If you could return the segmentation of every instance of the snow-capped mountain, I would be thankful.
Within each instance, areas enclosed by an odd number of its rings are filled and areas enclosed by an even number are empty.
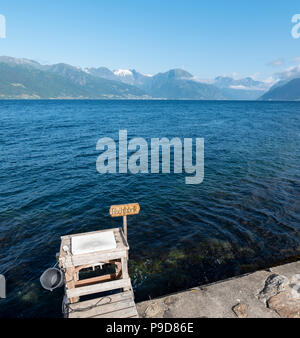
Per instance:
[[[133,72],[131,70],[123,69],[118,69],[113,71],[114,75],[119,79],[119,81],[126,83],[131,84],[133,85],[135,81],[134,79]]]
[[[85,71],[91,75],[111,80],[119,81],[128,84],[144,89],[148,87],[152,77],[152,75],[146,75],[136,71],[137,70],[131,69],[133,70],[123,69],[119,69],[112,71],[107,68],[103,67],[99,67],[101,68],[86,68]]]
[[[125,69],[117,69],[119,70],[114,70],[113,72],[116,76],[123,77],[131,77],[133,76],[132,71]]]
[[[145,86],[147,87],[152,76],[143,74],[133,69],[131,70],[123,69],[113,70],[114,75],[122,82],[144,88]]]

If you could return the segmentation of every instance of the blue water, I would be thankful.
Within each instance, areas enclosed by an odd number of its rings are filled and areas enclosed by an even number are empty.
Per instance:
[[[0,273],[5,272],[7,279],[7,300],[0,300],[0,317],[34,317],[61,316],[62,289],[49,293],[40,288],[39,277],[45,269],[55,264],[55,255],[59,250],[60,236],[68,234],[121,226],[121,219],[111,219],[108,214],[110,205],[131,202],[140,202],[141,214],[128,219],[130,251],[130,272],[137,299],[142,300],[274,265],[300,256],[300,103],[159,101],[0,101],[0,187]],[[96,170],[96,160],[99,155],[95,145],[100,137],[118,138],[119,129],[128,129],[129,139],[136,136],[148,139],[156,137],[205,137],[205,181],[200,185],[185,185],[185,174],[155,175],[100,175]]]

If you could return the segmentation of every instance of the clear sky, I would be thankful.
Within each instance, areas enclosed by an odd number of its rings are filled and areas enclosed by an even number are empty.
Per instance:
[[[106,66],[111,69],[124,68],[134,68],[141,72],[154,74],[177,67],[182,67],[200,78],[210,78],[220,75],[237,73],[239,77],[257,74],[261,78],[265,78],[294,64],[293,60],[300,57],[300,39],[293,39],[291,35],[292,24],[291,19],[294,14],[300,13],[300,0],[290,0],[158,0],[0,0],[0,14],[5,15],[7,23],[7,38],[0,40],[0,55],[29,58],[45,63],[65,62],[77,66]]]

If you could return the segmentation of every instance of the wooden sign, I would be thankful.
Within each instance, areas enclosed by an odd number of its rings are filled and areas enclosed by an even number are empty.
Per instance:
[[[133,203],[135,204],[116,205],[110,207],[110,216],[113,217],[119,217],[131,215],[135,215],[139,214],[140,210],[140,205],[137,203]]]

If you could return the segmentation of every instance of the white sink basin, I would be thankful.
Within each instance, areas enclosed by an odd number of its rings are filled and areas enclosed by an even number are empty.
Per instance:
[[[106,231],[108,232],[103,232],[87,235],[78,236],[72,237],[71,245],[72,247],[72,254],[75,255],[85,254],[102,251],[114,249],[116,248],[116,242],[115,237],[113,231]]]

